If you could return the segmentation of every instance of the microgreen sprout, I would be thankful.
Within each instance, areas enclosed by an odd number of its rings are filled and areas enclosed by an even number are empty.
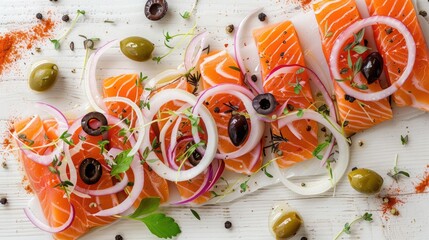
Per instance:
[[[81,15],[85,15],[86,12],[83,10],[77,10],[77,13],[71,24],[71,25],[66,32],[63,33],[59,38],[55,39],[50,39],[50,42],[53,43],[54,47],[56,50],[60,49],[61,43],[61,41],[63,41],[71,31],[74,27],[76,25],[77,21]]]
[[[370,222],[374,219],[372,219],[372,214],[366,212],[366,213],[359,217],[353,220],[352,222],[348,223],[349,222],[345,223],[345,224],[343,228],[334,238],[334,240],[338,239],[341,235],[343,233],[350,234],[351,232],[351,226],[357,222],[360,221],[366,221]]]
[[[397,165],[398,163],[398,154],[396,154],[394,164],[393,170],[392,168],[390,171],[386,174],[391,177],[396,181],[398,181],[400,179],[401,175],[409,178],[410,176],[410,174],[408,172],[400,170],[399,169]]]

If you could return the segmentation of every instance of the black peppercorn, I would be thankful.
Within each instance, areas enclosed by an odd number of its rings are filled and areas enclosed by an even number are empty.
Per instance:
[[[0,199],[0,204],[5,205],[6,205],[8,201],[7,198],[4,197]]]
[[[224,225],[226,229],[230,229],[232,227],[232,223],[230,221],[226,221]]]
[[[302,237],[301,240],[307,240],[307,237]]]
[[[70,42],[70,47],[71,51],[74,51],[74,42],[72,42],[74,41]]]
[[[115,238],[115,240],[123,240],[123,237],[120,235],[116,235]]]
[[[70,20],[69,15],[65,14],[67,15],[63,15],[62,17],[62,21],[67,22]]]
[[[215,113],[219,113],[220,111],[219,107],[215,107],[214,110]]]
[[[258,19],[261,21],[265,21],[267,16],[266,15],[265,13],[261,13],[258,15]]]
[[[256,82],[258,78],[257,77],[256,75],[252,75],[251,78],[252,81],[255,82]]]
[[[234,30],[234,26],[235,25],[232,24],[228,25],[225,29],[227,33],[232,33]]]
[[[43,17],[44,16],[40,13],[37,13],[36,16],[37,19],[41,20]]]

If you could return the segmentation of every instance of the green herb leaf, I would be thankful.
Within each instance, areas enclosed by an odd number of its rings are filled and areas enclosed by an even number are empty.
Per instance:
[[[302,86],[299,82],[298,80],[294,86],[294,93],[298,95],[298,93],[299,95],[302,89]]]
[[[59,40],[55,39],[50,39],[50,42],[54,44],[54,47],[57,51],[60,47],[60,43]]]
[[[362,65],[362,61],[363,63],[362,57],[359,57],[355,63],[353,70],[354,70],[354,75],[356,75],[361,71]]]
[[[312,155],[320,160],[324,157],[323,156],[318,154],[323,151],[330,143],[331,142],[325,141],[321,143],[315,148],[315,149],[312,154],[314,154]]]
[[[181,231],[180,227],[179,226],[175,221],[173,218],[169,217],[162,213],[155,213],[140,219],[146,226],[147,226],[151,233],[160,238],[171,238],[178,235]]]
[[[357,88],[361,90],[367,90],[368,88],[369,87],[365,84],[361,84],[361,85],[354,82],[350,85],[353,87]]]
[[[77,13],[83,15],[85,15],[87,13],[83,10],[77,10]]]
[[[262,169],[266,176],[270,178],[273,178],[273,175],[268,172],[266,168],[267,167],[263,167]]]
[[[130,168],[130,164],[131,164],[133,160],[133,156],[128,156],[129,153],[131,149],[130,149],[123,151],[116,156],[114,160],[116,164],[117,165],[112,165],[111,176],[116,176],[120,174],[121,173],[125,172]]]
[[[190,210],[196,219],[201,220],[201,219],[199,215],[195,210],[191,209]]]
[[[64,131],[60,137],[60,139],[66,143],[67,144],[71,146],[74,146],[75,145],[73,141],[73,139],[69,139],[71,140],[67,139],[71,137],[71,133],[70,135],[66,130],[65,133]]]
[[[402,145],[407,145],[408,143],[408,135],[402,136],[401,134],[401,141]]]
[[[79,135],[78,138],[82,141],[86,141],[86,137]]]
[[[350,68],[344,67],[346,68],[342,68],[340,71],[340,74],[344,74],[348,73],[349,69]]]
[[[100,153],[102,154],[104,153],[106,149],[105,148],[106,145],[110,143],[110,141],[108,140],[103,140],[101,141],[100,141],[97,143],[100,148]]]
[[[210,192],[213,196],[213,198],[221,196],[222,195],[220,195],[214,191],[210,191]]]
[[[147,214],[151,213],[157,210],[160,204],[160,198],[158,197],[152,197],[148,198],[144,198],[140,203],[137,209],[130,215],[127,216],[130,218],[135,219]]]
[[[297,117],[301,118],[304,114],[304,113],[303,109],[299,109],[297,113]]]
[[[357,53],[360,54],[362,54],[370,49],[371,48],[369,48],[365,46],[359,45],[357,45],[353,47],[352,50]]]
[[[239,68],[235,66],[229,66],[229,68],[239,72],[241,72],[240,68]]]
[[[349,69],[353,69],[353,65],[351,57],[350,50],[348,50],[347,61]]]
[[[355,44],[359,44],[363,39],[365,31],[365,29],[363,28],[356,34],[354,34],[354,42]]]
[[[399,171],[398,173],[397,171],[397,175],[403,175],[407,177],[410,177],[410,174],[407,172],[403,171]]]
[[[179,13],[182,18],[185,19],[189,19],[191,15],[190,12],[186,11],[182,14],[183,13]]]
[[[372,214],[371,214],[367,212],[362,216],[362,218],[363,220],[368,221],[372,221],[373,219],[372,218]]]
[[[299,68],[296,72],[297,75],[302,73],[306,70],[303,68]]]
[[[248,183],[249,179],[244,182],[240,184],[240,187],[242,192],[246,192],[248,187]]]

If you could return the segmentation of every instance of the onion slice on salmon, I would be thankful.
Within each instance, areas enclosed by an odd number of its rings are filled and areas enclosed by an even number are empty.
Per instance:
[[[35,216],[29,207],[24,208],[24,212],[33,225],[46,232],[53,233],[58,233],[63,231],[70,227],[74,220],[75,216],[75,210],[74,206],[70,203],[70,210],[69,217],[66,222],[64,222],[61,226],[57,227],[52,227],[44,223]]]
[[[206,128],[207,140],[206,149],[200,162],[198,165],[190,169],[177,171],[172,169],[157,158],[157,157],[153,151],[149,153],[148,159],[157,159],[159,161],[147,161],[148,165],[161,177],[168,180],[177,182],[178,181],[184,181],[189,180],[197,176],[206,170],[213,160],[216,153],[218,141],[218,134],[216,125],[214,120],[207,108],[203,107],[199,110],[199,115],[204,123]],[[178,100],[186,102],[191,105],[194,105],[198,102],[195,96],[183,90],[177,89],[165,89],[152,96],[150,100],[151,104],[150,110],[146,108],[142,110],[145,117],[146,122],[150,122],[161,107],[169,101]],[[150,146],[150,125],[147,125],[144,134],[144,140],[140,150],[144,152],[144,146]]]
[[[27,146],[21,141],[19,137],[19,133],[17,133],[12,135],[17,141],[19,147],[28,158],[39,164],[47,166],[47,165],[51,164],[55,157],[59,158],[61,157],[61,153],[63,149],[64,143],[62,140],[58,141],[54,149],[51,153],[45,155],[41,155],[29,150]],[[64,132],[68,130],[68,123],[66,118],[60,110],[51,105],[44,103],[38,102],[34,105],[38,108],[44,111],[50,115],[54,117],[58,125],[56,132],[57,136],[61,136]]]
[[[187,71],[191,70],[192,68],[196,66],[200,58],[205,45],[207,36],[208,36],[208,32],[202,32],[194,37],[190,42],[188,45],[185,53],[184,66]]]
[[[408,53],[407,64],[399,79],[393,83],[388,88],[375,92],[363,92],[354,89],[343,81],[337,81],[338,85],[343,89],[346,94],[360,100],[367,101],[377,101],[385,98],[396,92],[404,83],[408,78],[412,72],[416,57],[416,47],[414,39],[408,28],[400,21],[392,17],[380,16],[373,16],[368,18],[357,21],[344,30],[337,38],[333,47],[329,61],[330,69],[334,79],[342,79],[340,72],[339,63],[338,59],[343,46],[349,38],[356,32],[366,27],[377,24],[384,24],[396,29],[400,33],[404,36]]]
[[[198,98],[197,102],[194,106],[192,110],[192,114],[199,114],[203,103],[206,99],[215,95],[225,93],[232,95],[240,99],[244,105],[246,110],[250,117],[251,126],[249,136],[250,136],[244,144],[237,150],[232,152],[226,153],[217,153],[215,156],[216,159],[230,159],[239,157],[249,152],[255,148],[260,141],[263,135],[264,131],[264,123],[258,120],[258,115],[252,105],[252,100],[254,96],[249,90],[241,86],[234,84],[220,84],[203,91]],[[200,138],[196,129],[193,129],[192,132],[194,138],[194,142],[200,142]],[[201,153],[204,153],[204,149],[198,148]]]
[[[295,184],[283,175],[282,171],[287,171],[287,169],[281,170],[275,161],[272,163],[276,170],[278,176],[282,183],[293,192],[303,195],[314,195],[323,193],[335,186],[345,173],[350,159],[349,146],[346,139],[341,132],[341,128],[334,119],[322,115],[312,110],[303,110],[303,116],[299,118],[297,112],[289,113],[286,117],[279,120],[279,129],[294,121],[299,120],[306,119],[315,121],[323,125],[330,130],[337,142],[339,150],[339,156],[333,168],[333,174],[334,178],[332,181],[325,177],[323,177],[317,180],[306,182],[305,186]]]

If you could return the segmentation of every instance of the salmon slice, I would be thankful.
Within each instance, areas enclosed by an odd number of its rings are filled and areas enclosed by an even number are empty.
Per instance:
[[[411,33],[415,41],[416,47],[416,58],[414,67],[412,73],[402,87],[393,95],[393,99],[398,106],[411,106],[422,110],[429,111],[429,98],[427,97],[429,93],[429,53],[413,4],[411,0],[398,1],[392,0],[366,0],[370,15],[387,16],[395,18],[399,20],[405,24]],[[379,25],[373,26],[374,34],[377,46],[384,60],[385,68],[388,72],[387,76],[391,83],[397,81],[403,72],[406,65],[408,54],[405,43],[404,37],[397,31],[385,25]]]
[[[124,97],[129,99],[135,103],[139,105],[140,97],[143,92],[142,80],[138,74],[125,74],[117,76],[108,78],[103,81],[103,98],[112,97]],[[110,102],[106,104],[110,114],[117,117],[121,119],[126,118],[133,123],[135,122],[134,117],[135,113],[133,112],[131,107],[124,103],[120,102]]]
[[[74,206],[76,214],[75,218],[71,226],[62,232],[54,234],[54,239],[76,239],[94,227],[106,225],[117,219],[110,217],[94,217],[92,214],[102,209],[112,207],[118,204],[118,200],[115,195],[96,197],[92,197],[87,199],[83,199],[75,195],[70,195],[70,201],[64,197],[65,192],[61,189],[54,186],[59,183],[58,177],[50,171],[48,167],[37,163],[26,157],[21,150],[19,156],[22,162],[26,175],[29,179],[30,185],[40,202],[43,213],[49,224],[54,227],[60,226],[68,219],[70,211],[70,202]],[[17,123],[14,126],[17,134],[25,135],[26,138],[34,142],[31,147],[35,148],[37,153],[42,154],[46,151],[51,150],[52,147],[38,148],[50,143],[45,129],[55,128],[57,124],[50,121],[43,122],[37,115]],[[93,185],[92,188],[97,189],[104,189],[113,185],[110,175],[105,173],[97,184]],[[78,153],[87,156],[95,156],[95,151],[88,150],[88,152]],[[73,161],[82,160],[82,156],[77,154],[72,157]],[[83,184],[78,182],[78,185]]]
[[[350,135],[372,127],[382,122],[392,118],[392,111],[388,99],[384,99],[372,102],[360,101],[348,101],[344,92],[333,78],[335,98],[337,102],[340,120],[340,125],[345,125],[344,130],[347,135]],[[341,32],[353,23],[361,19],[361,17],[354,0],[323,0],[312,4],[318,24],[325,58],[329,62],[331,51],[335,41]],[[353,74],[353,71],[349,69],[347,61],[348,51],[341,51],[340,56],[339,65],[341,69],[348,69],[348,71],[342,75],[345,79]],[[380,91],[381,89],[379,80],[378,82],[371,84],[357,81],[357,84],[365,84],[368,89],[363,91],[371,92]],[[354,64],[359,57],[365,58],[370,53],[367,51],[361,55],[351,51],[351,59]],[[347,44],[353,41],[352,36]],[[362,40],[361,45],[364,45],[364,40]]]
[[[298,73],[283,74],[269,80],[265,78],[276,66],[285,65],[297,64],[305,66],[304,58],[297,34],[291,21],[286,21],[258,29],[256,29],[253,33],[258,50],[260,61],[264,92],[273,94],[280,106],[286,103],[289,111],[310,108],[314,102],[311,90],[308,76],[306,72]],[[293,128],[301,135],[301,140],[296,137],[288,127],[278,128],[277,122],[272,123],[272,137],[281,136],[286,140],[277,141],[278,145],[273,145],[272,149],[276,156],[281,158],[277,162],[281,168],[286,168],[298,162],[312,158],[312,154],[318,143],[317,132],[317,123],[306,120],[300,120],[292,123]],[[295,90],[299,88],[299,91]]]
[[[236,84],[244,86],[243,77],[240,71],[237,71],[238,65],[232,57],[225,50],[215,52],[208,56],[203,56],[199,68],[201,72],[203,88],[207,89],[218,84],[227,83]],[[229,137],[228,130],[228,124],[231,117],[232,110],[239,111],[245,111],[244,105],[242,103],[238,98],[227,94],[219,94],[206,101],[205,105],[211,113],[216,123],[219,137],[218,148],[219,152],[224,153],[233,152],[240,148],[233,145]],[[224,160],[226,169],[239,173],[250,174],[256,171],[261,167],[262,159],[261,149],[256,148],[251,151],[237,158]]]

